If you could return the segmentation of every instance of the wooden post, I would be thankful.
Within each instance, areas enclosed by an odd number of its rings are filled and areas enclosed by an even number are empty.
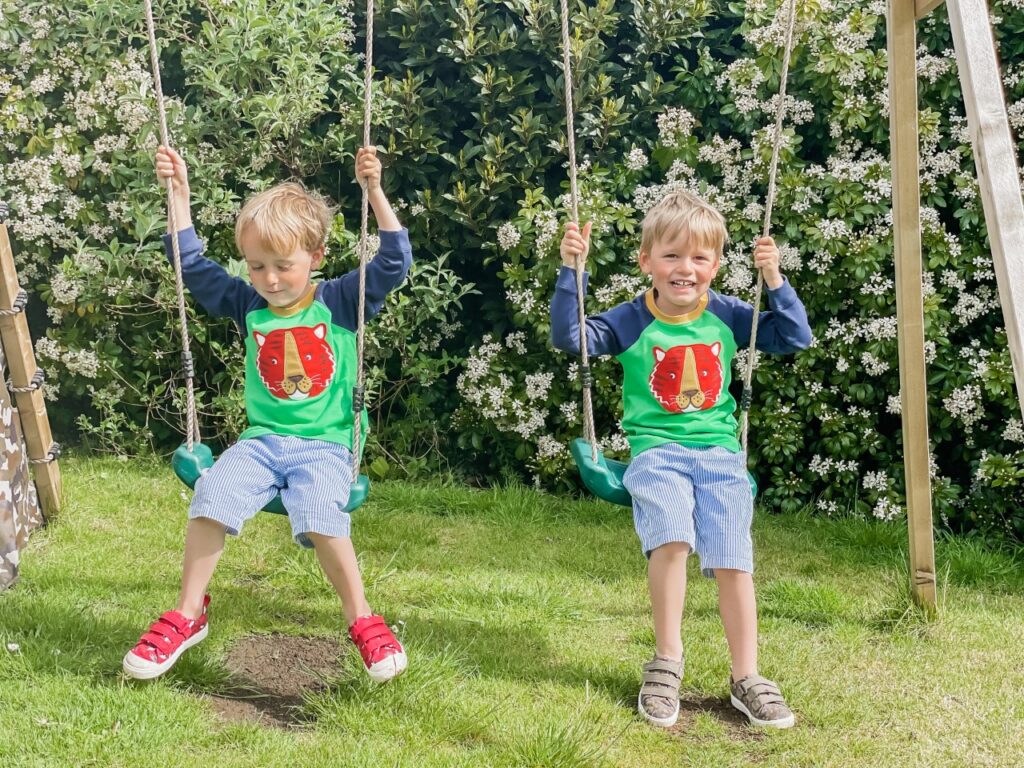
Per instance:
[[[52,436],[41,389],[33,383],[39,371],[36,363],[30,334],[25,314],[21,312],[0,315],[0,336],[9,366],[11,387],[15,390],[15,400],[19,413],[29,459],[33,466],[38,495],[45,515],[52,520],[60,511],[62,489],[60,471],[54,453],[58,450]],[[18,306],[20,287],[6,226],[6,204],[0,204],[0,311]]]
[[[948,0],[947,7],[972,142],[987,229],[1022,416],[1024,419],[1024,204],[1022,200],[1015,145],[1010,131],[987,5],[984,0]]]
[[[920,218],[919,157],[916,57],[916,0],[888,0],[888,49],[893,221],[904,460],[906,481],[912,594],[917,603],[933,611],[936,606],[936,585],[930,480]]]

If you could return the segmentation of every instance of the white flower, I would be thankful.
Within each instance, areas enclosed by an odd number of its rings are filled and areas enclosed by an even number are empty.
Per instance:
[[[638,171],[646,167],[649,161],[645,152],[640,147],[633,147],[629,152],[625,161],[625,165],[629,170]]]
[[[1020,419],[1010,418],[1002,434],[1003,439],[1011,442],[1024,443],[1024,424]]]
[[[512,222],[506,222],[498,229],[497,236],[499,245],[503,250],[507,251],[518,245],[521,239],[521,233]]]
[[[682,107],[670,107],[657,117],[657,123],[661,142],[665,147],[674,148],[679,146],[681,140],[691,135],[696,120],[691,113]]]
[[[885,276],[880,273],[873,273],[861,286],[860,290],[862,294],[868,295],[883,296],[889,295],[894,290],[894,282],[892,278]]]
[[[984,407],[981,401],[981,391],[979,385],[969,384],[952,391],[948,397],[944,398],[943,405],[950,414],[960,419],[968,428],[984,417]]]
[[[903,509],[899,505],[894,503],[884,496],[877,501],[872,513],[874,517],[884,521],[892,521],[903,514]]]
[[[565,446],[551,435],[542,435],[537,442],[537,453],[538,457],[543,459],[552,458],[556,458],[564,455],[568,455],[568,451]]]
[[[862,484],[865,489],[883,492],[887,490],[889,486],[889,479],[886,473],[882,471],[876,472],[868,472],[863,476]]]
[[[890,366],[888,362],[881,360],[871,353],[866,350],[861,356],[861,362],[868,375],[877,376],[889,370]]]
[[[56,340],[48,337],[40,337],[36,342],[35,349],[36,356],[41,359],[60,360],[60,347]]]
[[[817,509],[827,515],[837,514],[839,510],[838,503],[832,500],[818,499],[816,503]]]
[[[573,401],[574,402],[563,402],[558,407],[563,417],[568,425],[573,425],[577,423],[579,419],[579,404]]]
[[[543,372],[527,375],[525,380],[526,386],[526,396],[529,401],[537,400],[545,398],[551,386],[554,376],[553,372]]]
[[[527,354],[527,348],[525,344],[526,335],[525,331],[520,330],[509,333],[505,339],[505,344],[507,348],[512,350],[519,355],[523,355]]]

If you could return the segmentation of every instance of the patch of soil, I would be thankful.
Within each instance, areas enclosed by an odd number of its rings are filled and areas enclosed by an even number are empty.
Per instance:
[[[226,666],[233,678],[233,689],[224,695],[208,697],[219,716],[228,722],[254,722],[275,727],[294,728],[308,724],[309,720],[302,711],[303,694],[327,689],[327,681],[338,674],[341,649],[335,640],[277,635],[257,635],[242,638],[233,644],[226,659]]]
[[[758,729],[749,727],[747,717],[732,706],[728,699],[711,696],[701,696],[684,692],[680,700],[680,718],[676,725],[670,730],[684,732],[690,731],[693,720],[702,713],[710,713],[725,726],[730,736],[735,739],[761,741],[766,735]]]

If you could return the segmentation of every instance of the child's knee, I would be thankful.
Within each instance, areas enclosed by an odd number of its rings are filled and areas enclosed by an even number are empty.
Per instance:
[[[654,558],[654,557],[670,559],[674,559],[679,558],[683,559],[687,558],[691,551],[691,546],[686,542],[680,541],[666,543],[659,546],[654,549],[649,553],[649,557]]]

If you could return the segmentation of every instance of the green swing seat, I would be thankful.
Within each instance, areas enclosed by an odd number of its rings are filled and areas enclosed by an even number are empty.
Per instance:
[[[214,460],[211,449],[205,444],[195,443],[191,452],[185,442],[172,455],[172,466],[175,473],[181,481],[189,487],[194,489],[196,482],[203,473],[213,466]],[[370,482],[366,475],[360,474],[352,485],[348,502],[344,511],[350,513],[361,507],[368,497]],[[288,515],[279,493],[263,510],[275,514]]]
[[[571,443],[571,452],[585,487],[594,495],[606,501],[623,506],[632,506],[632,499],[622,480],[629,463],[606,458],[599,451],[595,461],[590,443],[584,439],[578,438]],[[752,473],[747,472],[753,497],[756,498],[758,491],[756,479]]]

